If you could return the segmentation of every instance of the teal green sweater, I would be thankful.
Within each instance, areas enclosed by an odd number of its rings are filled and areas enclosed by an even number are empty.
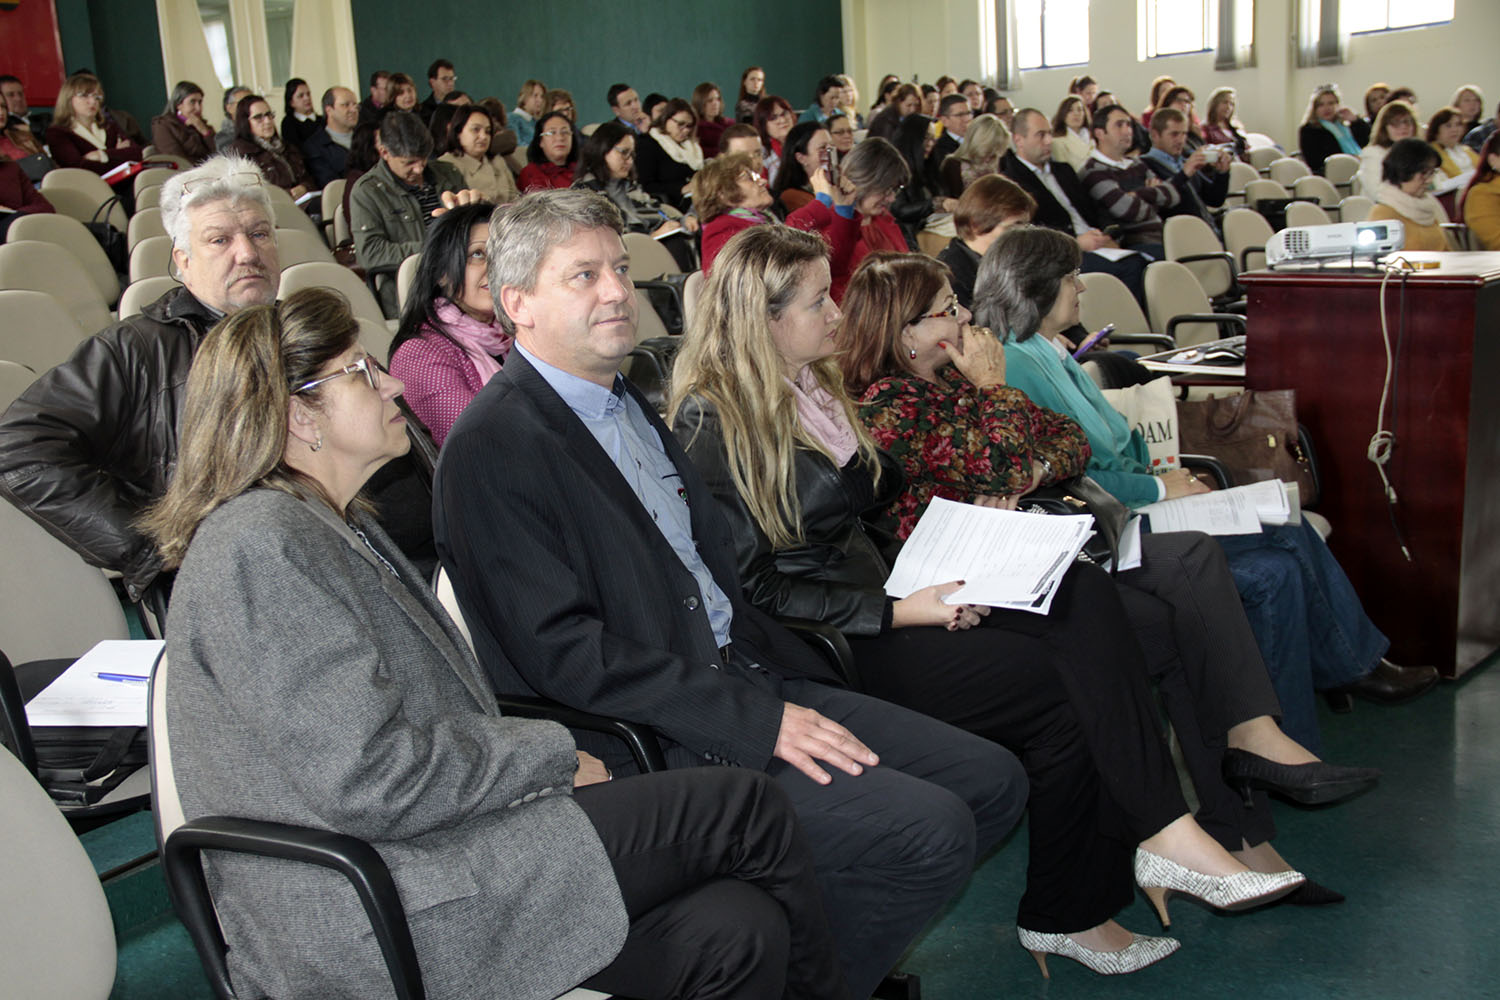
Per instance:
[[[1109,404],[1091,378],[1073,358],[1063,359],[1046,339],[1037,334],[1023,341],[1006,338],[1006,384],[1023,391],[1035,404],[1075,419],[1086,433],[1091,450],[1087,473],[1121,502],[1135,508],[1159,499],[1158,481],[1150,471],[1149,451],[1142,437],[1130,428],[1123,417]]]

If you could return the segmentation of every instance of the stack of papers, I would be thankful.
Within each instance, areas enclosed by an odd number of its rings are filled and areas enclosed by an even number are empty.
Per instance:
[[[1299,493],[1296,485],[1274,479],[1234,488],[1161,501],[1141,507],[1138,512],[1149,517],[1152,532],[1198,531],[1213,535],[1259,534],[1263,524],[1280,525],[1298,523],[1300,519]]]
[[[25,708],[31,727],[145,726],[147,722],[148,682],[151,670],[164,645],[161,640],[106,640],[98,644],[31,700]]]
[[[967,583],[945,599],[952,604],[974,604],[1046,614],[1060,581],[1093,531],[1092,515],[1062,516],[1001,510],[934,498],[902,549],[885,587],[887,595],[900,599],[926,587],[963,580]]]
[[[1242,335],[1204,343],[1192,348],[1174,350],[1141,357],[1139,361],[1147,370],[1176,374],[1194,374],[1224,377],[1245,377],[1245,361],[1246,337]]]

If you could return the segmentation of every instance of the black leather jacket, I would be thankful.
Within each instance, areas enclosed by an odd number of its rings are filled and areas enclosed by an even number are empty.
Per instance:
[[[882,451],[879,483],[856,458],[841,470],[819,452],[799,448],[795,457],[795,490],[801,506],[804,542],[775,552],[738,493],[730,473],[719,420],[713,404],[695,397],[684,401],[674,418],[673,430],[723,508],[733,533],[741,585],[748,600],[767,614],[823,621],[850,635],[873,636],[890,625],[890,602],[882,589],[890,568],[871,527],[861,520],[862,513],[887,507],[898,496],[903,480],[899,466]]]
[[[70,359],[43,375],[0,417],[0,494],[95,566],[120,572],[130,599],[138,601],[161,572],[161,559],[154,545],[133,526],[136,519],[165,492],[177,458],[179,421],[189,369],[201,341],[220,317],[183,288],[174,288],[134,317],[115,323],[83,342]],[[430,520],[430,464],[417,457],[388,464],[366,487],[378,497],[383,523],[407,555],[425,569],[435,563]],[[421,436],[409,419],[409,435]]]

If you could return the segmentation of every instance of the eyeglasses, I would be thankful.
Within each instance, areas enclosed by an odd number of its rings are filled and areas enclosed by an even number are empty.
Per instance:
[[[792,117],[791,112],[781,109],[768,116],[767,121],[779,121],[791,118]]]
[[[959,308],[959,302],[955,293],[946,308],[936,312],[919,316],[913,323],[920,322],[928,319],[953,318],[957,316]]]
[[[631,160],[636,159],[636,151],[632,148],[620,148],[618,147],[611,151],[622,159]]]
[[[962,110],[946,113],[943,117],[966,118],[972,118],[974,115],[973,111],[967,108],[963,108]]]
[[[761,174],[747,170],[742,172],[740,179],[743,181],[748,181],[754,184],[763,186],[767,183],[765,179]]]
[[[244,171],[231,174],[225,179],[226,185],[230,189],[249,186],[258,187],[262,186],[262,177],[259,173]],[[206,178],[200,180],[185,182],[182,189],[184,195],[190,194],[197,190],[222,183],[218,178]]]
[[[694,124],[692,120],[683,120],[678,118],[669,119],[669,124],[673,125],[681,129],[690,129]]]
[[[384,369],[373,357],[366,355],[357,361],[345,366],[336,372],[307,382],[292,390],[292,395],[302,394],[318,387],[327,382],[355,373],[362,374],[372,389],[378,391],[380,387],[380,376]]]
[[[854,130],[851,128],[836,128],[830,130],[830,135],[835,136],[839,136],[852,135]]]
[[[95,100],[103,102],[104,98],[103,92],[94,92],[75,95],[84,100]]]
[[[274,111],[268,110],[263,112],[249,115],[249,119],[253,121],[274,120],[276,116]]]
[[[571,136],[571,130],[566,129],[562,130],[547,130],[539,133],[542,138],[549,138],[557,136]]]

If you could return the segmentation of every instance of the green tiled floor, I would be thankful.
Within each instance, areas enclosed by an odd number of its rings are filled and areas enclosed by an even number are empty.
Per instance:
[[[1383,767],[1385,779],[1375,791],[1355,801],[1314,811],[1277,804],[1278,847],[1290,861],[1350,898],[1342,905],[1319,908],[1272,907],[1233,916],[1220,915],[1181,897],[1172,900],[1173,932],[1183,943],[1182,950],[1156,967],[1128,977],[1102,978],[1062,958],[1048,962],[1054,978],[1047,983],[1014,938],[1014,907],[1021,891],[1025,854],[1025,829],[980,867],[966,892],[911,952],[902,967],[922,976],[926,1000],[1105,996],[1114,998],[1249,997],[1271,1000],[1361,998],[1500,997],[1500,947],[1492,933],[1499,907],[1495,883],[1500,861],[1500,669],[1493,664],[1408,706],[1386,710],[1361,703],[1353,715],[1322,717],[1328,759]],[[123,933],[115,1000],[209,1000],[209,992],[183,930],[169,917],[158,917]],[[1157,922],[1140,895],[1119,918],[1129,928],[1152,933]]]

